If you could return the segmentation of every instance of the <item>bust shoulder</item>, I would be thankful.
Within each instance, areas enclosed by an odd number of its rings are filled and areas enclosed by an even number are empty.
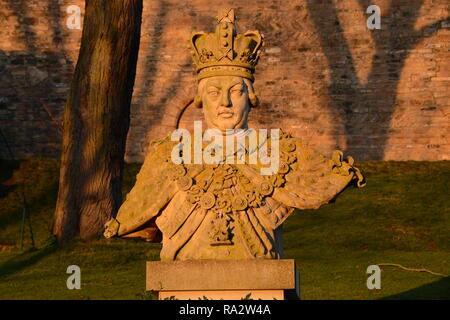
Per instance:
[[[174,146],[179,142],[171,141],[170,134],[163,137],[152,140],[149,144],[149,147],[144,162],[154,161],[161,162],[165,162],[170,160],[171,152]]]

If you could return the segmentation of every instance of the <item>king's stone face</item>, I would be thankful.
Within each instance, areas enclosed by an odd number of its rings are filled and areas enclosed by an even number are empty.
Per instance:
[[[250,109],[247,86],[243,78],[234,76],[216,76],[203,79],[199,84],[201,91],[203,110],[206,123],[209,129],[218,129],[223,132],[229,129],[241,129],[247,127],[247,120]]]

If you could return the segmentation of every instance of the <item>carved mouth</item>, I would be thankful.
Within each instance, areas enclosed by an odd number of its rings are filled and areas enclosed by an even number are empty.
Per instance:
[[[218,113],[219,116],[225,118],[231,118],[234,114],[233,112],[229,111],[222,111]]]

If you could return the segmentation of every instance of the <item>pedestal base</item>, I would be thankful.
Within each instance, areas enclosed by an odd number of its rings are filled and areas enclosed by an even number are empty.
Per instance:
[[[200,300],[206,298],[209,300],[218,300],[222,299],[227,300],[239,300],[243,299],[264,300],[285,300],[284,290],[215,290],[205,290],[203,291],[160,291],[158,294],[158,299],[162,300],[175,298],[181,300]]]
[[[184,300],[191,299],[195,300],[207,298],[213,300],[223,299],[228,300],[254,299],[271,300],[299,299],[299,277],[294,260],[280,260],[257,259],[253,260],[206,260],[165,262],[155,261],[147,262],[147,290],[157,293],[159,299],[177,299]]]

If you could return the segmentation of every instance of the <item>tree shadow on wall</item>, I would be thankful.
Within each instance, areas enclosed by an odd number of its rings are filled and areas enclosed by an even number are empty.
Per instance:
[[[40,50],[38,43],[38,37],[35,31],[34,31],[37,20],[32,14],[33,7],[29,5],[26,1],[8,0],[4,0],[8,8],[17,19],[18,25],[17,24],[18,34],[16,41],[24,43],[27,49],[26,51],[30,53],[35,53]],[[52,45],[60,51],[61,51],[63,56],[68,56],[64,44],[64,37],[63,30],[67,27],[61,23],[62,19],[61,12],[61,3],[57,0],[47,0],[45,8],[48,14],[47,18],[50,22],[49,25],[51,32]]]
[[[137,92],[137,97],[133,99],[132,104],[132,113],[141,113],[133,108],[146,108],[150,106],[145,106],[147,97],[155,96],[159,99],[149,108],[152,110],[151,122],[147,124],[152,125],[161,124],[164,119],[164,115],[168,113],[169,104],[170,100],[176,97],[182,87],[183,74],[187,73],[193,68],[189,56],[183,60],[178,64],[180,69],[173,72],[171,78],[168,80],[164,90],[159,93],[155,91],[155,86],[160,79],[160,68],[164,65],[161,61],[161,57],[163,50],[163,38],[164,31],[167,25],[167,16],[171,9],[166,0],[159,0],[155,15],[156,19],[152,22],[152,40],[145,49],[141,47],[140,52],[146,52],[143,65],[144,73],[141,81],[142,87],[141,92]],[[195,17],[196,14],[192,6],[187,1],[184,5],[188,11],[184,13]],[[144,135],[148,133],[151,128],[147,128],[147,130],[141,131],[140,130],[130,131],[130,134],[139,135]],[[129,137],[128,140],[148,142],[145,136],[139,137]],[[176,124],[174,121],[172,129],[176,129]],[[146,90],[145,95],[142,91]]]
[[[361,155],[362,160],[383,160],[387,141],[389,134],[390,121],[395,110],[397,89],[403,67],[410,52],[419,42],[435,33],[445,25],[450,23],[450,18],[445,19],[426,26],[417,31],[413,28],[419,16],[424,0],[410,0],[408,4],[400,5],[391,5],[387,13],[381,17],[381,30],[371,30],[376,49],[366,85],[362,84],[357,75],[354,62],[338,17],[337,9],[333,0],[322,0],[319,4],[313,0],[306,0],[309,12],[321,41],[321,46],[328,61],[328,65],[330,69],[331,83],[329,87],[330,101],[328,108],[332,110],[337,114],[344,114],[344,132],[347,142],[346,152]],[[372,3],[368,0],[358,0],[361,10],[365,11]],[[335,126],[335,131],[340,132],[341,128]],[[362,108],[367,112],[358,112]]]
[[[450,277],[447,277],[435,282],[434,282],[397,294],[382,298],[381,300],[412,300],[416,299],[425,300],[450,300]]]
[[[32,7],[25,1],[6,0],[5,3],[11,14],[15,16],[17,20],[16,30],[17,34],[15,41],[24,44],[25,50],[0,51],[0,112],[0,121],[3,134],[11,148],[14,157],[19,158],[34,155],[57,157],[59,153],[60,137],[59,127],[54,123],[59,123],[62,117],[67,92],[62,92],[62,88],[68,88],[73,70],[73,64],[65,48],[63,33],[65,27],[61,22],[61,4],[56,0],[47,1],[45,9],[48,15],[51,43],[54,49],[42,47],[40,40],[35,30],[38,21]],[[3,143],[0,147],[0,157],[5,158],[11,157]]]

